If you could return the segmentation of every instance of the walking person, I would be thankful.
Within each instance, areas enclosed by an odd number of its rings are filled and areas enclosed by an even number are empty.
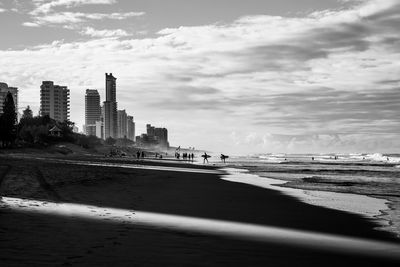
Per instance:
[[[227,158],[229,157],[223,154],[222,153],[220,157],[222,162],[225,163],[227,162],[225,162],[226,158]]]
[[[208,164],[209,163],[208,158],[212,156],[208,155],[205,151],[203,156],[202,154],[203,159],[203,163],[204,165],[206,160]]]

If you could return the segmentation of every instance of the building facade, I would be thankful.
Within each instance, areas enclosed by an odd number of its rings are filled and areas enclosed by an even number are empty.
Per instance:
[[[0,115],[3,114],[3,109],[4,101],[8,92],[9,92],[12,94],[14,102],[15,108],[15,112],[18,113],[18,88],[14,87],[10,87],[5,83],[0,83]]]
[[[135,141],[135,125],[133,116],[127,116],[127,138],[130,140]]]
[[[104,103],[104,140],[110,137],[114,138],[118,138],[118,115],[117,111],[116,92],[116,78],[111,74],[113,73],[107,74],[106,72],[106,100]]]
[[[104,124],[102,120],[100,121],[96,121],[95,125],[96,133],[96,137],[101,138],[99,139],[104,139]]]
[[[86,129],[85,131],[86,135],[92,135],[96,136],[96,122],[101,120],[100,96],[97,90],[93,89],[88,89],[86,90],[85,101],[85,125]]]
[[[53,119],[57,121],[63,122],[69,120],[70,91],[67,86],[63,86],[55,85],[53,81],[43,81],[40,89],[40,115],[49,115]]]
[[[139,146],[148,146],[152,147],[169,148],[168,135],[168,130],[165,128],[157,128],[151,125],[152,124],[147,124],[146,127],[147,133],[136,137],[136,141]]]
[[[118,129],[117,134],[118,138],[127,138],[127,114],[125,110],[118,110],[118,120],[117,118]]]

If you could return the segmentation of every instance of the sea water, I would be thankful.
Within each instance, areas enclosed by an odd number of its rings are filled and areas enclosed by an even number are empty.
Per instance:
[[[231,181],[246,183],[267,188],[272,188],[297,197],[302,201],[312,204],[359,214],[376,219],[382,224],[382,229],[396,233],[400,238],[400,154],[377,154],[259,154],[246,156],[230,157],[225,166],[232,168],[229,175],[223,179]],[[223,164],[217,163],[217,159],[213,158],[214,164]]]

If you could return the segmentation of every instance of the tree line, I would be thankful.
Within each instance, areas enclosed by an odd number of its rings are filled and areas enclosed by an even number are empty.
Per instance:
[[[12,94],[8,92],[4,100],[3,107],[3,112],[0,116],[0,142],[2,148],[6,148],[26,146],[45,146],[60,142],[68,142],[76,144],[86,148],[91,148],[101,144],[103,142],[95,136],[88,136],[76,133],[73,132],[74,123],[69,121],[59,122],[52,119],[48,115],[38,116],[33,116],[33,113],[29,106],[24,110],[21,118],[18,124],[16,108]],[[60,135],[55,136],[50,134],[49,132],[55,125],[60,131]]]

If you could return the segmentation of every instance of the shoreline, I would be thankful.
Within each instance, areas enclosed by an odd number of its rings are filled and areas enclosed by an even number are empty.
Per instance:
[[[230,182],[235,182],[244,183],[265,188],[276,190],[288,195],[293,196],[305,203],[313,205],[356,214],[375,221],[380,225],[376,229],[392,233],[396,235],[400,240],[400,233],[399,229],[392,227],[396,225],[394,221],[392,213],[399,210],[394,207],[393,201],[389,198],[385,198],[378,195],[371,195],[354,192],[355,193],[347,193],[330,190],[323,190],[310,188],[303,188],[289,185],[290,181],[266,177],[253,173],[247,169],[243,169],[234,167],[228,167],[221,170],[226,170],[229,174],[225,180],[230,181],[229,176],[234,177]],[[344,206],[334,202],[345,202],[348,198],[359,203],[365,203],[367,200],[369,204],[373,204],[374,208],[365,204],[356,208],[349,206]],[[257,179],[243,179],[235,177],[237,173],[238,171],[242,175],[250,175],[255,177]],[[326,199],[326,201],[317,200],[319,199],[317,198]],[[255,180],[260,178],[259,182]]]

